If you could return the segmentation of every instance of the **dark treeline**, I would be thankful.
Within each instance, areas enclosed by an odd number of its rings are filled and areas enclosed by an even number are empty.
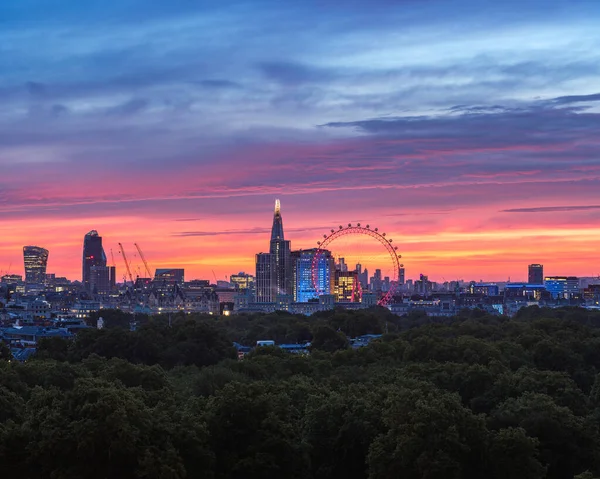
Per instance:
[[[527,309],[512,319],[486,316],[482,311],[465,312],[458,317],[433,320],[417,313],[401,319],[382,309],[354,312],[334,311],[307,318],[283,313],[222,318],[200,317],[144,318],[136,331],[128,331],[130,318],[117,312],[103,311],[106,329],[83,331],[71,342],[60,339],[42,340],[35,358],[22,365],[0,354],[0,465],[3,475],[27,478],[275,478],[542,479],[592,479],[600,476],[600,314],[578,309]],[[312,341],[310,357],[291,355],[277,348],[258,348],[238,362],[231,341],[250,345],[261,339],[273,339],[280,343]],[[350,349],[348,338],[370,333],[384,334],[367,347]]]

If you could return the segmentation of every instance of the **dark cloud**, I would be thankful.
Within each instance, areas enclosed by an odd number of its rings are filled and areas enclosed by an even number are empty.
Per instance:
[[[261,72],[269,79],[280,83],[284,85],[292,86],[311,83],[320,83],[332,80],[336,75],[335,70],[311,67],[299,63],[287,62],[263,62],[258,65]]]
[[[582,139],[592,140],[592,133],[600,127],[600,114],[585,111],[578,108],[555,108],[544,102],[536,102],[516,108],[495,106],[491,110],[478,106],[471,107],[463,105],[453,108],[458,114],[452,115],[389,117],[343,122],[331,122],[319,126],[329,128],[351,128],[362,132],[395,138],[419,140],[428,139],[440,141],[465,142],[472,147],[483,147],[491,149],[505,147],[557,145]]]
[[[593,210],[600,210],[600,205],[587,205],[585,206],[556,206],[540,207],[520,208],[501,210],[501,212],[506,213],[537,213],[560,212],[582,211]]]
[[[47,88],[45,84],[38,82],[30,81],[25,84],[25,86],[27,91],[31,96],[36,97],[42,97],[45,95],[46,91]]]
[[[600,92],[595,94],[585,95],[574,95],[558,97],[553,99],[553,102],[559,104],[567,104],[581,102],[589,102],[600,101]]]
[[[133,98],[133,99],[111,108],[107,109],[107,114],[111,115],[122,116],[126,116],[135,114],[143,111],[147,109],[149,105],[149,100],[142,98]]]

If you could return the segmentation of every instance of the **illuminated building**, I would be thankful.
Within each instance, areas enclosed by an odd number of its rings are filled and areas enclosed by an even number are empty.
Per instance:
[[[504,298],[515,298],[524,297],[533,300],[539,300],[543,298],[546,291],[546,287],[542,284],[534,284],[512,283],[507,283],[504,288]]]
[[[269,253],[260,253],[256,255],[256,298],[257,302],[274,302],[278,296],[284,296],[293,294],[290,242],[285,240],[284,235],[280,204],[279,200],[276,200],[273,221],[270,244]]]
[[[49,252],[48,250],[37,246],[24,246],[23,248],[25,275],[25,279],[26,285],[41,285],[46,283],[46,271]]]
[[[542,285],[544,283],[543,266],[542,264],[530,264],[528,267],[528,284],[538,285]]]
[[[495,284],[485,283],[476,283],[472,282],[470,285],[470,293],[472,294],[484,296],[495,296],[499,295],[499,286]]]
[[[356,271],[345,272],[338,270],[335,271],[334,290],[335,301],[340,303],[347,302],[360,302],[360,284],[358,279],[358,275]]]
[[[254,292],[255,288],[255,277],[249,274],[243,272],[238,273],[230,276],[230,282],[236,290],[242,293]]]
[[[544,284],[547,291],[551,294],[553,299],[569,299],[579,294],[579,278],[575,277],[559,276],[549,276],[544,278]]]
[[[328,295],[331,293],[332,273],[335,268],[334,260],[330,251],[326,250],[310,249],[291,252],[293,272],[293,294],[295,302],[306,302],[318,299],[319,295]],[[313,261],[314,263],[315,278],[317,285],[316,289],[313,279]],[[319,254],[315,261],[315,254],[320,250]]]
[[[162,269],[156,269],[155,272],[154,282],[163,282],[169,284],[184,284],[184,277],[185,273],[184,269],[174,269],[164,268]]]
[[[102,246],[102,238],[95,229],[85,235],[83,249],[82,282],[85,290],[92,291],[90,282],[91,276],[91,268],[95,266],[98,267],[106,267],[106,258],[104,250]]]

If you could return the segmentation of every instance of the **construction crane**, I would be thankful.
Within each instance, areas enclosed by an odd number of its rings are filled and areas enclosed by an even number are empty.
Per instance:
[[[152,279],[152,274],[146,259],[140,247],[137,243],[133,243],[136,248],[142,260],[149,279]]]
[[[123,257],[124,262],[126,267],[127,273],[132,284],[134,284],[134,282],[132,274],[130,268],[130,266],[127,260],[123,247],[121,243],[118,243],[119,247],[120,247],[120,251]]]

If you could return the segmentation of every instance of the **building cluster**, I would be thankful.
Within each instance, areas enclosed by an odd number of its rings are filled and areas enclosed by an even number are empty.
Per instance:
[[[334,308],[358,309],[373,307],[393,288],[395,294],[387,306],[393,313],[404,314],[419,310],[429,315],[450,316],[465,308],[480,308],[496,314],[513,314],[521,307],[534,304],[545,306],[578,305],[591,308],[600,307],[600,278],[580,278],[569,276],[546,276],[542,264],[529,264],[527,282],[486,283],[462,280],[437,283],[422,274],[415,280],[405,278],[404,268],[400,267],[398,279],[386,277],[378,268],[371,274],[362,264],[348,265],[343,257],[335,257],[332,251],[319,248],[292,250],[291,241],[285,239],[280,201],[276,201],[268,251],[255,256],[255,274],[235,273],[223,281],[186,280],[183,268],[159,268],[152,273],[137,243],[136,246],[145,265],[145,275],[134,278],[120,243],[126,274],[119,283],[115,263],[108,263],[101,236],[94,229],[83,237],[81,281],[72,281],[47,272],[49,250],[32,245],[23,247],[24,275],[6,274],[0,278],[0,322],[2,327],[56,328],[56,320],[69,320],[80,327],[92,313],[107,308],[118,309],[135,314],[204,313],[215,315],[227,315],[239,313],[286,311],[307,315]]]
[[[246,295],[238,295],[234,311],[247,312],[284,310],[294,313],[308,314],[336,307],[356,309],[372,307],[376,304],[379,298],[391,288],[391,279],[383,276],[381,270],[377,269],[371,278],[367,269],[358,263],[353,269],[347,265],[343,257],[335,258],[331,251],[319,248],[292,250],[290,241],[285,239],[280,201],[276,201],[268,253],[257,253],[256,261],[255,291]],[[404,276],[404,271],[402,267],[399,275]]]

